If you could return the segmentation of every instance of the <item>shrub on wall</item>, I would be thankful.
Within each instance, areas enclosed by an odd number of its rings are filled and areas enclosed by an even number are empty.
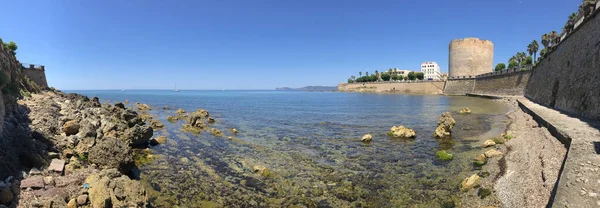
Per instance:
[[[525,64],[528,65],[529,65],[533,64],[533,60],[532,56],[528,56],[525,61]]]
[[[509,63],[508,68],[510,69],[517,68],[519,65],[517,61],[513,60],[512,59]]]

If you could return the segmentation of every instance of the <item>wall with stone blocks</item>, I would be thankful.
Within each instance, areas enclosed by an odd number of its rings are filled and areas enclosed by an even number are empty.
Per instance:
[[[475,80],[476,79],[473,78],[469,79],[460,79],[450,80],[446,81],[446,84],[444,89],[444,93],[448,95],[464,95],[468,93],[472,93],[475,85]]]
[[[514,96],[521,96],[524,94],[524,90],[527,85],[531,73],[530,69],[525,71],[520,71],[512,73],[502,74],[497,75],[488,77],[482,77],[476,78],[475,87],[474,85],[473,93],[482,94],[505,95]]]
[[[597,11],[589,17],[573,32],[539,63],[533,71],[531,78],[525,90],[525,96],[536,103],[591,119],[600,120],[600,12]]]
[[[347,92],[391,92],[395,93],[416,94],[443,94],[443,92],[445,81],[424,81],[420,82],[393,82],[363,83],[338,84],[338,91]]]

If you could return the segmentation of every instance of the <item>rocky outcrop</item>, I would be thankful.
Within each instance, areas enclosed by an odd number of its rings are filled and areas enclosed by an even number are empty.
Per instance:
[[[72,135],[78,134],[80,126],[78,122],[74,120],[72,120],[67,122],[63,125],[63,131],[67,136]]]
[[[434,133],[434,137],[441,138],[445,137],[450,136],[452,129],[454,126],[456,122],[455,121],[449,112],[444,112],[441,116],[438,121],[438,125]]]
[[[126,131],[122,138],[129,146],[136,147],[144,147],[146,146],[153,135],[153,129],[149,126],[141,126],[137,124],[136,125],[126,130]]]
[[[89,185],[89,202],[92,207],[145,207],[147,204],[147,197],[144,189],[139,182],[130,179],[115,169],[106,169],[97,174],[91,175],[84,181]],[[81,201],[78,198],[77,201]]]
[[[407,128],[403,126],[398,126],[400,127],[393,126],[388,133],[388,135],[393,137],[396,138],[413,138],[416,136],[416,132],[413,130],[409,128]]]
[[[492,140],[487,140],[483,143],[482,147],[484,147],[484,148],[496,145],[496,143]]]
[[[224,133],[221,131],[215,128],[211,128],[210,131],[211,135],[218,137],[220,137],[224,136]]]
[[[108,137],[98,142],[98,144],[91,148],[88,158],[91,163],[99,165],[102,168],[115,168],[124,173],[128,173],[134,165],[133,157],[131,153],[131,148],[126,144],[120,140],[113,138]]]

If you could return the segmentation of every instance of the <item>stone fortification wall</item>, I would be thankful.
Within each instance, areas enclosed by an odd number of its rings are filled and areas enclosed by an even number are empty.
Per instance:
[[[475,81],[474,77],[469,79],[461,79],[449,80],[447,81],[444,89],[444,93],[448,95],[464,95],[468,93],[472,93],[475,85]]]
[[[475,86],[472,93],[483,94],[503,95],[516,96],[521,96],[524,94],[524,90],[528,82],[532,70],[519,71],[515,69],[508,70],[504,70],[499,73],[492,76],[478,76],[476,79]]]
[[[473,76],[486,73],[491,72],[493,67],[493,60],[494,46],[492,42],[487,40],[481,40],[477,38],[467,38],[463,39],[453,39],[449,45],[449,77],[464,77]]]
[[[30,64],[28,68],[23,69],[23,74],[38,85],[39,87],[44,88],[42,89],[48,88],[47,79],[46,80],[45,70],[44,66],[36,66],[32,64]]]
[[[396,93],[417,94],[443,94],[445,82],[441,81],[425,81],[421,82],[390,82],[368,83],[361,83],[339,84],[338,87],[338,91],[345,92],[392,92]]]
[[[600,16],[597,11],[589,17],[567,37],[535,67],[530,80],[525,90],[525,96],[536,103],[563,111],[592,119],[600,120]]]

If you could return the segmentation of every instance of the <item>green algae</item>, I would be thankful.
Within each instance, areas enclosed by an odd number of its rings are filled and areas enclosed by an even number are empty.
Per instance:
[[[436,152],[436,156],[439,160],[444,161],[448,161],[453,159],[453,155],[444,150],[441,150]]]

